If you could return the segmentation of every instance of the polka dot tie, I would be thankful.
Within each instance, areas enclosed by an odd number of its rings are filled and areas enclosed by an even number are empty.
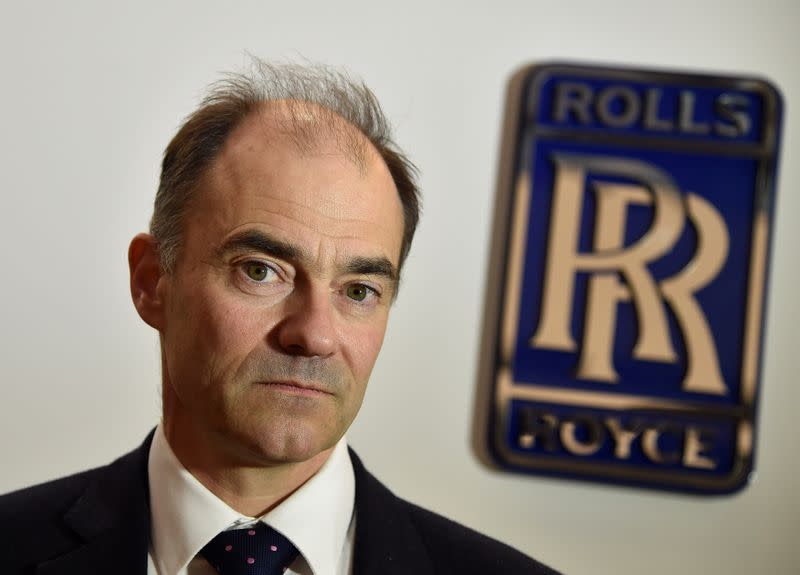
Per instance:
[[[290,541],[270,527],[262,523],[249,528],[225,531],[219,534],[199,552],[222,575],[281,575],[298,555],[298,551]]]

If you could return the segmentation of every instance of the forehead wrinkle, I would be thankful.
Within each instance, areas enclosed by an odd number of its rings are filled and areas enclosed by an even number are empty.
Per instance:
[[[227,145],[218,159],[213,163],[204,183],[204,187],[227,187],[243,191],[253,188],[252,171],[244,166],[238,148],[246,146],[247,151],[255,151],[256,144],[245,141]],[[275,182],[270,182],[267,175],[267,180],[261,179],[257,185],[256,193],[267,201],[280,203],[318,212],[319,211],[307,205],[309,201],[305,190],[284,189],[285,194],[279,195],[280,189],[270,190],[269,186],[275,186]],[[335,216],[343,221],[348,220],[354,222],[362,221],[357,218],[346,218],[342,212],[342,208],[353,208],[353,202],[340,199],[340,195],[347,190],[332,190],[329,195],[322,196],[326,204],[335,210]],[[342,154],[344,161],[349,161],[340,150],[332,151],[323,151],[321,147],[317,154],[304,153],[302,157],[335,157]],[[271,148],[280,148],[283,142],[272,140],[263,142],[266,148],[258,151],[268,156]],[[370,164],[375,171],[386,167],[376,150]],[[370,174],[369,166],[365,165],[357,170],[362,181],[368,178]],[[322,217],[332,217],[321,213]],[[226,180],[231,186],[225,186]],[[270,161],[267,156],[264,161]]]
[[[280,197],[268,192],[260,196],[266,201],[285,204],[293,207],[299,211],[309,212],[323,218],[328,218],[337,219],[343,222],[361,222],[366,221],[355,217],[348,217],[339,210],[335,215],[328,215],[298,199],[295,199],[295,194],[290,194],[289,197]],[[331,194],[331,197],[325,197],[325,204],[336,208],[352,206],[352,204],[344,201],[336,201],[336,194]],[[278,214],[278,212],[265,207],[259,209],[261,211]]]
[[[395,268],[399,252],[395,254],[393,249],[362,234],[353,233],[353,230],[362,229],[366,226],[375,233],[382,229],[382,225],[365,218],[345,217],[340,213],[335,215],[321,213],[313,208],[297,201],[269,196],[269,202],[259,202],[255,209],[263,214],[268,214],[271,221],[265,221],[258,219],[245,221],[237,225],[225,235],[229,238],[242,233],[245,229],[272,228],[280,231],[276,240],[294,245],[305,255],[304,264],[317,260],[317,264],[313,266],[318,273],[324,269],[323,251],[338,251],[335,245],[336,241],[367,241],[373,246],[371,253],[359,254],[351,257],[386,258]],[[298,237],[313,241],[312,236],[317,236],[316,249],[292,239]],[[303,232],[299,233],[295,230],[297,225],[313,230],[313,233]],[[236,210],[227,202],[222,202],[221,210]],[[280,210],[279,205],[292,206],[288,209]],[[227,240],[224,240],[217,248],[222,249]]]
[[[355,227],[353,224],[366,225],[374,229],[382,229],[381,225],[376,222],[354,217],[346,217],[342,214],[331,215],[322,213],[301,203],[276,198],[272,198],[273,201],[286,203],[293,207],[295,213],[287,213],[274,208],[258,206],[257,211],[268,214],[278,220],[285,220],[295,224],[299,223],[306,227],[310,227],[317,233],[333,240],[338,239],[365,239],[361,236],[347,233],[331,233],[330,230],[343,228],[347,231]],[[256,221],[240,225],[257,224],[261,223]],[[318,222],[314,220],[323,220]]]

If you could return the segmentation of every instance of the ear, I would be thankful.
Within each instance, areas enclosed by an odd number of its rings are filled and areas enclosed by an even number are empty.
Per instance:
[[[153,328],[162,331],[164,324],[164,303],[162,290],[158,289],[162,279],[164,279],[160,265],[160,259],[156,240],[150,234],[140,233],[132,239],[128,252],[128,258],[130,273],[130,286],[133,303],[142,319]]]

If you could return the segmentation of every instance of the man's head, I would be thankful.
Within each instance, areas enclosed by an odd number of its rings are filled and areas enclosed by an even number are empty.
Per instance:
[[[407,159],[392,146],[387,126],[373,95],[365,87],[347,83],[345,77],[316,69],[261,67],[256,81],[239,75],[216,87],[200,109],[192,115],[167,148],[150,236],[136,236],[130,250],[132,294],[139,314],[161,333],[165,428],[174,448],[211,447],[233,462],[260,465],[309,460],[327,452],[346,431],[359,408],[369,375],[382,342],[389,311],[418,216],[417,193]]]
[[[313,104],[329,114],[319,116],[317,122],[308,122],[302,105],[292,108],[282,127],[288,132],[294,131],[298,141],[314,142],[315,137],[337,128],[325,121],[331,114],[338,116],[356,128],[375,148],[388,168],[397,188],[404,212],[404,228],[400,267],[408,254],[419,218],[419,197],[413,166],[393,141],[391,128],[375,96],[367,86],[353,81],[345,74],[320,66],[277,65],[254,59],[251,74],[229,74],[225,79],[214,84],[198,109],[190,115],[165,150],[150,230],[159,243],[163,267],[170,272],[181,246],[183,221],[199,183],[234,129],[264,103],[284,100]],[[347,134],[341,134],[343,151],[356,144],[356,152],[363,142],[350,140]]]

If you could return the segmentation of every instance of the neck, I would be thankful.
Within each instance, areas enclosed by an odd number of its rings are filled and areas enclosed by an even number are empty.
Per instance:
[[[171,402],[164,401],[163,427],[166,438],[172,450],[182,465],[209,490],[233,509],[246,516],[255,517],[261,516],[279,504],[319,471],[336,446],[326,450],[305,461],[295,462],[269,461],[236,446],[225,435],[198,426]]]

